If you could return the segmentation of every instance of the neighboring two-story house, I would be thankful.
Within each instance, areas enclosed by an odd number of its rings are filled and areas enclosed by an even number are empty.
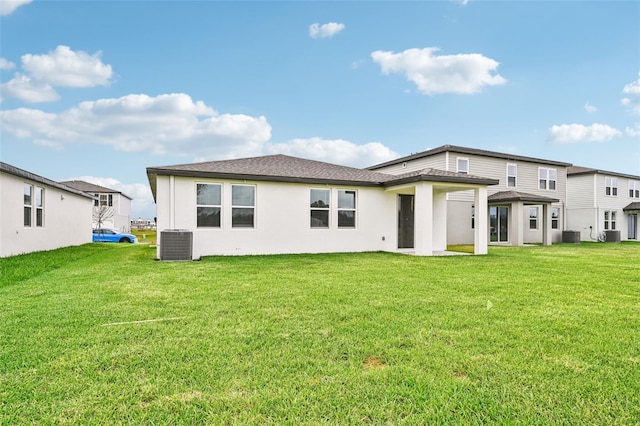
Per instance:
[[[94,228],[98,226],[98,221],[102,222],[101,227],[106,228],[112,228],[120,232],[130,233],[131,225],[131,204],[132,198],[119,191],[108,188],[83,181],[76,180],[60,182],[66,185],[95,197],[92,218]]]
[[[619,231],[619,240],[638,240],[638,217],[640,213],[640,176],[636,176],[584,167],[573,166],[568,168],[567,213],[567,220],[566,229],[580,232],[581,241],[597,241],[604,231]]]
[[[92,239],[91,228],[91,212],[93,197],[82,192],[6,163],[0,162],[0,258],[20,254],[90,243]]]
[[[572,164],[555,161],[457,146],[446,145],[440,147],[369,167],[369,170],[391,174],[400,174],[427,168],[432,168],[446,171],[480,176],[499,181],[498,185],[488,186],[489,223],[490,227],[489,243],[504,244],[519,246],[528,243],[542,243],[546,245],[562,240],[563,223],[565,216],[567,181],[567,168]],[[478,210],[472,194],[468,191],[451,193],[447,197],[447,224],[448,244],[469,244],[473,239],[474,228],[477,224]]]

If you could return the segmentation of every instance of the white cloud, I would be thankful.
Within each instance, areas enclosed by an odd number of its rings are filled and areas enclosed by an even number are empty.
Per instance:
[[[350,166],[355,167],[364,167],[384,162],[399,157],[399,155],[384,145],[378,142],[373,142],[362,145],[357,145],[349,141],[341,139],[328,140],[317,137],[305,139],[294,139],[285,143],[270,144],[267,149],[268,154],[278,153],[321,161]]]
[[[585,111],[588,113],[593,113],[597,111],[597,107],[596,107],[592,105],[588,102],[586,102],[584,106]]]
[[[22,67],[26,73],[16,73],[13,79],[0,85],[0,98],[16,98],[29,103],[56,101],[60,98],[53,87],[85,87],[104,86],[108,85],[113,75],[112,67],[101,62],[99,52],[92,55],[82,51],[73,52],[69,47],[60,45],[55,50],[44,55],[24,54],[21,59]],[[15,65],[7,61],[7,65]]]
[[[0,57],[0,70],[7,70],[14,69],[16,65],[14,64],[16,63],[11,62],[4,58]]]
[[[16,73],[13,79],[6,83],[0,84],[0,99],[13,98],[17,98],[28,103],[47,102],[58,100],[59,96],[55,90],[48,84],[43,82],[35,81],[28,76],[22,74]]]
[[[318,38],[329,38],[340,32],[345,29],[345,25],[341,23],[330,22],[326,24],[315,23],[309,26],[309,36],[315,39]]]
[[[32,0],[0,0],[0,16],[8,15],[15,11],[19,7],[26,4],[31,3]]]
[[[146,217],[154,212],[154,200],[148,183],[123,183],[116,179],[107,177],[82,176],[78,177],[74,177],[64,180],[80,180],[122,192],[124,194],[132,198],[132,218],[144,215]]]
[[[72,51],[68,46],[58,45],[55,50],[43,55],[26,54],[21,57],[22,67],[36,80],[48,83],[54,86],[67,87],[84,87],[107,86],[113,74],[111,65],[103,64],[100,58],[102,52],[97,52],[91,55],[83,51]]]
[[[627,107],[632,114],[640,116],[640,76],[637,80],[624,86],[623,93],[630,96],[621,99],[621,103],[626,107]]]
[[[59,113],[47,113],[40,110],[23,108],[0,111],[0,122],[4,131],[24,139],[30,139],[42,145],[94,144],[109,145],[120,151],[133,152],[147,152],[152,154],[199,155],[232,158],[260,152],[271,136],[271,128],[264,116],[256,117],[239,114],[219,114],[201,101],[194,101],[187,94],[166,94],[153,97],[140,94],[111,99],[83,102],[75,107]]]
[[[625,133],[629,136],[633,137],[637,137],[640,136],[640,123],[636,123],[633,127],[626,126]]]
[[[605,124],[596,123],[589,126],[578,124],[571,124],[555,125],[550,128],[549,133],[549,141],[555,143],[562,143],[595,142],[605,142],[622,135],[622,132]]]
[[[407,79],[415,84],[420,92],[427,95],[444,93],[471,94],[477,93],[485,86],[492,86],[505,84],[507,80],[498,74],[494,74],[500,63],[481,54],[433,55],[440,49],[433,47],[420,49],[414,48],[398,53],[387,51],[376,51],[370,54],[373,61],[379,64],[384,74],[397,73],[404,73]]]

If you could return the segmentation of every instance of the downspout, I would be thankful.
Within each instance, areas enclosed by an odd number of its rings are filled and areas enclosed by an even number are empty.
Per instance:
[[[169,199],[170,197],[169,203],[170,207],[169,212],[169,229],[175,229],[175,210],[176,206],[175,199],[175,176],[171,175],[169,178]]]

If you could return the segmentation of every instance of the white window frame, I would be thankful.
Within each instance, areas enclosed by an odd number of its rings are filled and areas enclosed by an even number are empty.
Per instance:
[[[338,189],[338,201],[337,205],[338,219],[338,225],[337,223],[339,229],[353,229],[357,228],[357,217],[358,219],[357,210],[358,200],[357,202],[358,195],[357,190],[347,189]],[[341,206],[340,201],[340,193],[353,193],[353,207],[345,207]],[[340,212],[353,212],[353,225],[348,225],[350,226],[340,224]]]
[[[538,167],[538,175],[539,189],[549,191],[557,191],[557,169],[544,167]],[[544,172],[544,178],[543,175],[543,170]]]
[[[517,164],[509,163],[507,163],[506,168],[506,186],[512,188],[518,187],[517,186]],[[510,184],[510,178],[513,178],[513,185]],[[510,168],[513,168],[513,174],[510,173]]]
[[[222,227],[223,217],[222,201],[223,199],[223,186],[221,183],[201,182],[196,182],[195,191],[196,202],[195,219],[196,227],[199,229],[219,229]],[[205,185],[216,186],[220,188],[220,204],[202,204],[198,203],[198,185]],[[198,208],[218,208],[219,210],[220,223],[216,226],[200,225],[198,223]]]
[[[310,188],[309,193],[309,214],[310,222],[309,224],[311,229],[329,229],[331,224],[331,215],[330,211],[331,201],[331,195],[332,197],[331,189],[325,188]],[[328,194],[327,198],[329,202],[326,206],[327,207],[313,206],[312,203],[315,200],[311,200],[313,191],[318,191],[325,192]],[[326,226],[313,226],[313,218],[312,216],[314,211],[326,211],[327,217],[327,222]]]
[[[629,193],[629,198],[640,198],[640,181],[634,181],[630,180],[628,184]]]
[[[457,173],[469,174],[469,170],[470,164],[469,159],[466,157],[457,157],[456,160],[456,167]],[[466,168],[461,168],[461,162],[466,164]]]
[[[33,185],[25,183],[23,187],[23,223],[24,227],[33,227],[33,208],[34,194]]]
[[[257,200],[257,189],[256,185],[238,184],[231,184],[231,193],[232,199],[231,212],[232,228],[239,229],[255,229],[257,220],[256,214],[257,210],[256,208]],[[233,200],[233,196],[234,188],[239,188],[241,187],[248,187],[253,188],[253,205],[248,205],[234,204]],[[234,211],[237,209],[250,209],[253,211],[252,216],[252,224],[250,225],[234,224]]]
[[[529,229],[532,230],[538,230],[538,215],[539,211],[538,207],[530,207],[529,210]]]
[[[617,178],[613,177],[606,176],[605,179],[605,196],[608,196],[617,197],[618,189],[618,183]]]
[[[560,217],[560,208],[558,207],[552,207],[551,212],[551,229],[559,229]]]
[[[616,230],[616,217],[617,215],[615,210],[608,210],[604,212],[604,230]]]
[[[35,219],[35,227],[44,227],[44,200],[45,192],[44,188],[40,187],[35,187],[34,190]]]

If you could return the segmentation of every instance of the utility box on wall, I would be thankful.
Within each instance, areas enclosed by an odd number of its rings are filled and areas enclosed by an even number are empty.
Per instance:
[[[580,232],[578,231],[563,231],[562,234],[562,242],[565,243],[580,243]]]
[[[192,261],[193,235],[191,231],[184,229],[168,229],[160,232],[160,261]]]
[[[621,242],[621,238],[620,231],[618,230],[609,230],[605,231],[605,233],[606,237],[605,242],[612,242],[617,243]]]

